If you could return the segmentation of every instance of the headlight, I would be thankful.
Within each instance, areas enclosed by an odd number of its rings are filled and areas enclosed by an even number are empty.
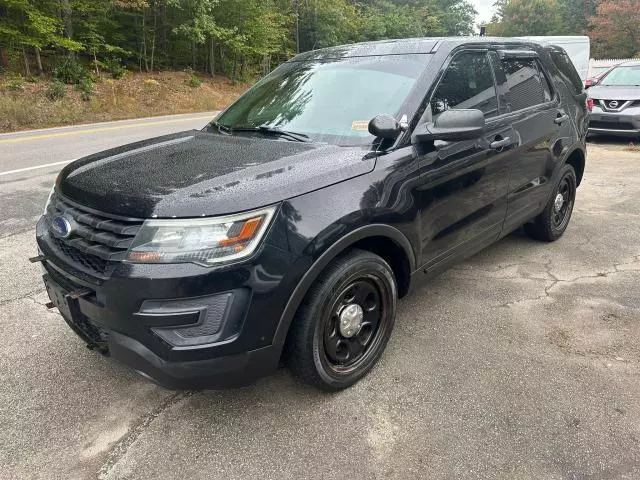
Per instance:
[[[275,212],[275,206],[260,210],[222,217],[195,219],[187,219],[149,220],[145,221],[140,231],[136,236],[127,254],[127,261],[139,263],[194,263],[206,266],[250,256],[255,251],[266,231]]]
[[[52,197],[54,193],[55,188],[55,184],[54,184],[51,189],[44,207],[43,215],[46,215],[47,213],[48,208],[51,202]]]

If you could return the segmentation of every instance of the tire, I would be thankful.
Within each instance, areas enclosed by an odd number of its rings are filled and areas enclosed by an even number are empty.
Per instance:
[[[525,224],[525,230],[529,236],[537,240],[551,242],[558,240],[565,232],[569,224],[575,203],[577,184],[577,180],[574,168],[567,164],[562,167],[560,174],[560,179],[542,213],[535,218],[532,223]],[[562,202],[555,203],[560,195],[562,196]]]
[[[312,286],[295,316],[286,344],[286,361],[292,373],[306,383],[325,391],[338,391],[353,385],[371,370],[382,354],[390,337],[395,319],[397,299],[397,285],[392,269],[381,257],[367,251],[354,249],[332,261]]]

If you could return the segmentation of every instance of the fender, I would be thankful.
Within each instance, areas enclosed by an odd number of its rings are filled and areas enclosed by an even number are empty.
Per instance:
[[[586,151],[582,144],[574,145],[570,150],[568,154],[564,157],[562,161],[562,165],[569,163],[573,165],[576,171],[577,181],[577,186],[580,186],[586,167],[586,160],[587,156]],[[577,152],[580,156],[581,168],[576,168],[576,165],[569,161]]]
[[[381,224],[372,224],[357,228],[341,238],[324,251],[302,278],[294,290],[282,314],[274,337],[273,344],[282,347],[285,342],[289,327],[302,301],[310,288],[321,273],[330,262],[350,246],[363,239],[378,236],[387,237],[403,249],[408,258],[411,272],[416,271],[416,260],[414,251],[409,241],[404,234],[392,226]]]

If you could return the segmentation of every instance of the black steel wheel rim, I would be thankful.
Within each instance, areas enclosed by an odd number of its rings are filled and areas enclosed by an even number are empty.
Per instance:
[[[551,219],[552,227],[557,231],[564,230],[570,218],[573,207],[575,196],[575,186],[570,176],[565,176],[561,181],[556,191],[554,198],[554,206],[551,211]],[[562,196],[562,206],[558,210],[555,206],[555,201],[559,196]]]
[[[387,331],[389,322],[389,291],[386,283],[375,275],[367,274],[351,280],[333,298],[323,320],[322,343],[324,358],[329,369],[337,373],[346,374],[354,371],[364,364],[372,357]],[[341,317],[346,308],[353,305],[358,305],[362,310],[362,320],[357,332],[350,336],[345,336],[341,328]]]

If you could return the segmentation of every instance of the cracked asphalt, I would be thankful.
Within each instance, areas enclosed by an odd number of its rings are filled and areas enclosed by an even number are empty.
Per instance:
[[[39,269],[26,260],[35,253],[33,228],[56,172],[51,168],[0,177],[0,474],[0,478],[87,479],[198,479],[377,478],[580,479],[639,479],[640,471],[640,153],[625,150],[623,142],[601,141],[590,145],[587,170],[570,227],[564,237],[553,245],[534,242],[518,232],[429,282],[421,282],[411,296],[401,301],[395,330],[385,355],[369,376],[350,390],[329,396],[299,384],[284,370],[247,388],[234,390],[199,392],[171,392],[151,384],[117,363],[87,350],[55,312],[47,310]]]

